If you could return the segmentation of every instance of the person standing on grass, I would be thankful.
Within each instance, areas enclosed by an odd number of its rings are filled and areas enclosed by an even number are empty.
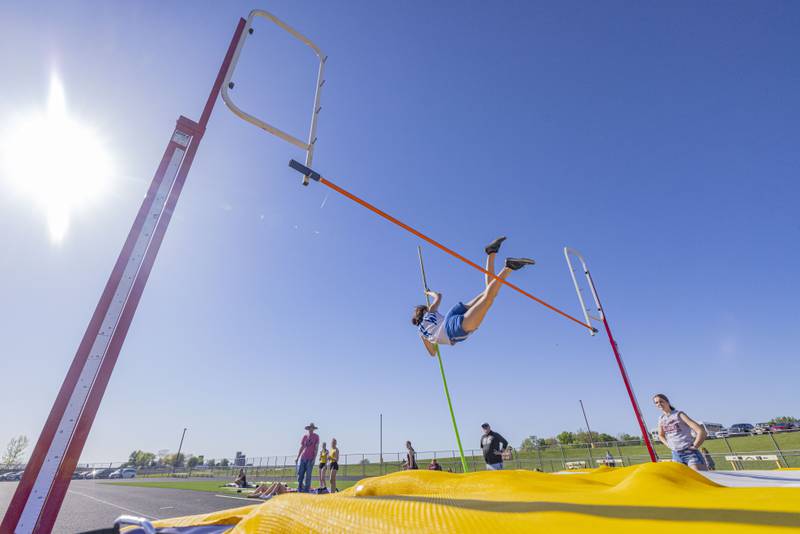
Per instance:
[[[410,441],[406,442],[407,453],[407,457],[404,466],[405,470],[414,469],[419,469],[416,460],[416,454],[414,449]]]
[[[339,467],[338,463],[339,455],[338,443],[335,437],[331,441],[331,448],[328,455],[328,467],[330,475],[330,492],[333,493],[338,492],[336,485],[336,478]]]
[[[508,447],[508,443],[506,439],[498,433],[493,431],[488,423],[483,423],[481,426],[483,434],[480,441],[480,445],[484,456],[487,470],[503,470],[503,459],[502,454],[504,449]]]
[[[712,456],[706,448],[702,446],[701,451],[703,455],[708,470],[713,471],[715,470],[715,463]]]
[[[327,447],[325,442],[323,441],[319,457],[319,470],[320,490],[326,490],[326,468],[328,456],[328,452]]]
[[[297,471],[298,479],[298,492],[305,493],[309,492],[310,488],[313,468],[313,463],[317,455],[317,449],[319,445],[319,436],[314,432],[317,428],[313,422],[304,428],[308,433],[302,437],[299,451],[295,462],[298,467]]]
[[[659,417],[658,428],[659,440],[672,451],[672,461],[682,463],[697,471],[706,471],[707,467],[705,460],[699,448],[708,436],[704,427],[700,425],[683,412],[675,409],[665,395],[660,393],[653,396],[654,405],[662,410],[663,414]]]

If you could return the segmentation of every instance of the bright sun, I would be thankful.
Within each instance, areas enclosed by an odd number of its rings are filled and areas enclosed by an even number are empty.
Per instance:
[[[108,189],[112,174],[112,163],[110,155],[99,136],[90,128],[67,114],[63,85],[54,74],[51,81],[46,111],[34,111],[10,121],[0,136],[0,174],[15,191],[33,201],[34,205],[45,214],[51,239],[55,242],[61,242],[68,231],[71,215],[102,197]]]

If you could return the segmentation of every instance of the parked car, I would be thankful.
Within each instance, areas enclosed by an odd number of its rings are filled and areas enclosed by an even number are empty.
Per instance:
[[[728,431],[727,429],[723,429],[714,433],[714,437],[717,438],[723,438],[728,436]]]
[[[731,426],[728,430],[728,436],[744,436],[749,435],[753,433],[754,426],[751,424],[744,423],[740,424],[735,424]]]
[[[85,479],[94,479],[109,478],[109,475],[115,470],[106,468],[104,469],[94,469],[86,473],[83,477]]]
[[[757,423],[754,427],[753,432],[754,434],[758,434],[758,435],[762,434],[769,433],[770,424],[768,423]]]
[[[118,469],[112,472],[108,476],[108,478],[113,479],[120,478],[118,479],[133,478],[136,476],[136,468],[121,468],[123,469]]]
[[[723,429],[725,428],[722,424],[710,422],[702,421],[699,424],[705,428],[708,438],[714,439],[717,431],[725,430]]]
[[[77,478],[82,479],[86,478],[86,475],[90,473],[92,471],[84,469],[77,473]]]
[[[769,429],[771,433],[772,432],[779,432],[788,431],[792,430],[792,424],[790,423],[777,423],[770,425]]]
[[[10,472],[5,474],[3,480],[16,481],[21,480],[24,471],[17,471],[15,472]]]

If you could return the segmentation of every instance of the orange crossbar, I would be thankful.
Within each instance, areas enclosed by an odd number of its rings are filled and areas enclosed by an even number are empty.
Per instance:
[[[318,181],[324,185],[354,201],[409,232],[435,246],[445,252],[520,293],[525,296],[535,301],[566,318],[576,323],[593,331],[597,331],[595,328],[553,306],[548,303],[513,284],[502,279],[461,255],[415,229],[342,188],[322,176],[318,176]],[[317,175],[312,177],[317,180]]]

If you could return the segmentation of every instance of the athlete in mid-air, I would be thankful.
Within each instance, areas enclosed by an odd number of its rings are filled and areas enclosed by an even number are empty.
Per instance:
[[[419,333],[427,350],[432,357],[436,355],[435,344],[453,345],[463,341],[479,327],[503,283],[485,274],[485,289],[468,303],[460,302],[454,306],[443,316],[437,311],[440,304],[442,295],[429,289],[425,292],[434,299],[431,305],[419,305],[415,307],[411,321],[413,325],[418,327]],[[535,264],[534,260],[526,258],[506,258],[504,267],[496,276],[504,281],[512,271],[520,269],[525,266]],[[495,257],[506,237],[499,237],[485,247],[486,258],[486,271],[494,273],[494,263]]]

